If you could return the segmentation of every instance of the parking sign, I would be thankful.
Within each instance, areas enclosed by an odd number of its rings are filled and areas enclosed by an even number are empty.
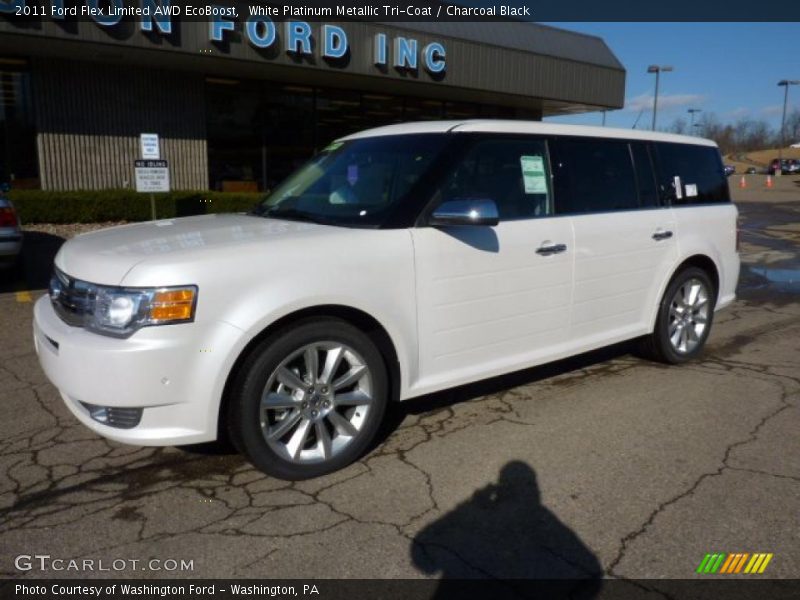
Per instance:
[[[150,193],[159,192],[166,192],[170,191],[170,182],[169,177],[168,164],[166,160],[135,160],[135,183],[137,192],[146,192]]]

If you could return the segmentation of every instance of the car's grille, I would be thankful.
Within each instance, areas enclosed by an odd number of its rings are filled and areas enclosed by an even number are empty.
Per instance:
[[[96,294],[94,285],[72,278],[56,269],[50,283],[49,293],[52,304],[57,314],[67,323],[74,326],[84,326],[87,319],[93,312]]]

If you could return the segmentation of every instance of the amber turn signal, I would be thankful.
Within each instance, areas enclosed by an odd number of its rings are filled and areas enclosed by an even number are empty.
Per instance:
[[[182,288],[180,289],[172,289],[156,292],[153,297],[150,305],[149,318],[151,322],[173,321],[192,320],[195,303],[195,288]]]

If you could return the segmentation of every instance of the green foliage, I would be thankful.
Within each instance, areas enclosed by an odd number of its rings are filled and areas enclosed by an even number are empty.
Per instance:
[[[27,190],[12,190],[8,195],[14,204],[23,223],[87,223],[113,221],[145,221],[151,219],[150,195],[125,189],[115,190],[57,191]],[[264,195],[257,193],[245,193],[198,191],[177,191],[155,194],[156,216],[160,219],[212,213],[237,212],[248,212]]]

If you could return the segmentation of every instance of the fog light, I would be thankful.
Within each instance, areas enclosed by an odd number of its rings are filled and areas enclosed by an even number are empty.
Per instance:
[[[135,427],[140,423],[143,411],[143,408],[107,407],[81,402],[88,412],[90,417],[94,420],[108,426],[123,429],[130,429]]]

